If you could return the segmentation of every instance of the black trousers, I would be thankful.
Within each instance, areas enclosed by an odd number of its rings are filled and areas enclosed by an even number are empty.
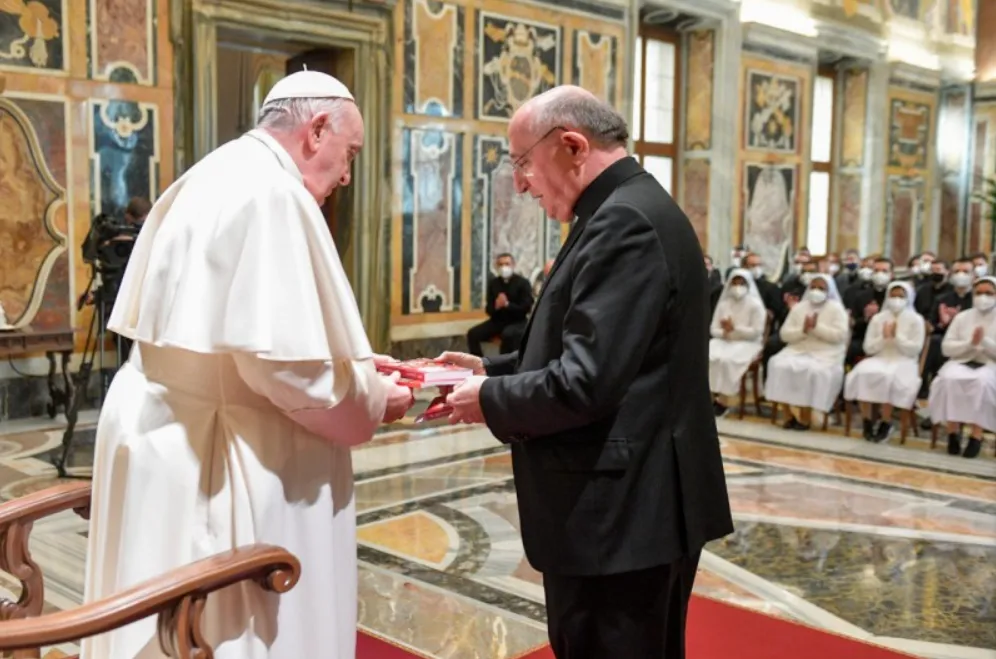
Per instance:
[[[921,389],[918,395],[919,398],[927,398],[929,395],[929,389],[930,383],[947,360],[942,351],[943,334],[932,334],[930,340],[922,374],[922,382]]]
[[[483,355],[481,344],[497,336],[501,337],[500,354],[507,354],[518,349],[525,330],[526,321],[509,324],[498,323],[493,320],[489,319],[469,329],[467,336],[469,353],[479,356]]]
[[[580,577],[544,574],[544,581],[549,633],[552,648],[557,659],[685,659],[685,625],[689,601],[700,556],[700,551],[673,563],[643,570],[606,576]]]
[[[864,352],[863,345],[864,337],[853,339],[849,344],[845,359],[845,366],[851,367],[855,365],[860,358],[864,356]]]

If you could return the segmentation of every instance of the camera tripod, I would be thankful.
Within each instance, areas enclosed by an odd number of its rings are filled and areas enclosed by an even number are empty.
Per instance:
[[[66,470],[66,465],[72,445],[79,414],[79,410],[86,393],[96,356],[100,354],[99,371],[101,380],[98,401],[98,407],[106,395],[108,383],[104,373],[106,329],[105,323],[106,305],[105,293],[103,284],[94,291],[93,284],[96,277],[94,274],[77,308],[82,308],[84,299],[92,293],[93,299],[93,312],[88,330],[81,364],[78,371],[70,381],[71,385],[66,393],[67,400],[66,411],[67,425],[63,434],[61,456],[53,457],[52,464],[57,470],[59,478],[89,478],[89,476],[70,475]],[[122,353],[122,337],[116,337],[116,350],[120,364]]]

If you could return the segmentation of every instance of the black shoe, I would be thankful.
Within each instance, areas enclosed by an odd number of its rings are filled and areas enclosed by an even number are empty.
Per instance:
[[[869,419],[863,419],[863,436],[865,440],[870,441],[873,439],[874,431],[874,422]]]
[[[973,437],[969,439],[962,456],[966,458],[974,458],[978,456],[981,450],[982,444],[981,440]]]
[[[714,415],[718,417],[724,415],[728,409],[727,406],[722,404],[717,401],[713,402]]]
[[[932,420],[928,417],[921,420],[920,425],[920,429],[927,431],[931,430],[933,426]]]
[[[950,433],[948,436],[948,455],[959,455],[961,452],[960,435],[955,433]]]
[[[893,431],[893,426],[891,422],[883,421],[879,423],[876,433],[872,439],[876,443],[881,443],[889,440]]]
[[[804,431],[809,430],[810,426],[800,423],[795,417],[791,417],[784,425],[783,423],[783,428],[787,430]]]

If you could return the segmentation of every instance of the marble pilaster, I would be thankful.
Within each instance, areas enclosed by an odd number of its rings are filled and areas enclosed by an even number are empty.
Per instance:
[[[867,112],[865,140],[866,168],[861,191],[862,204],[861,225],[863,229],[859,249],[863,255],[882,251],[885,215],[885,198],[881,193],[885,185],[885,175],[886,155],[881,142],[881,136],[887,134],[887,124],[888,86],[890,74],[890,67],[886,61],[876,61],[871,66],[869,72]]]

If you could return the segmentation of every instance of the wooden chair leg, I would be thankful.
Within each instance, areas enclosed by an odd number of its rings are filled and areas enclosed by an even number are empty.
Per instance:
[[[775,402],[772,402],[772,425],[777,425],[778,421],[779,407],[779,403]]]
[[[931,428],[931,442],[930,446],[932,451],[936,446],[938,438],[938,424],[934,423]]]
[[[762,417],[760,389],[760,363],[757,363],[752,372],[752,386],[754,399],[755,411],[758,417]]]
[[[826,432],[828,430],[828,426],[830,414],[834,412],[833,408],[831,410],[823,414],[822,432]],[[810,412],[810,419],[812,415],[812,409]],[[836,409],[836,402],[833,407]]]
[[[741,378],[740,387],[739,402],[738,419],[744,420],[746,404],[746,379],[749,375],[749,371]]]
[[[845,437],[850,437],[850,432],[852,424],[852,405],[850,401],[845,400],[843,401],[845,420]]]
[[[912,410],[905,409],[901,411],[901,425],[900,444],[905,445],[910,425],[911,425],[911,417],[914,417]]]

